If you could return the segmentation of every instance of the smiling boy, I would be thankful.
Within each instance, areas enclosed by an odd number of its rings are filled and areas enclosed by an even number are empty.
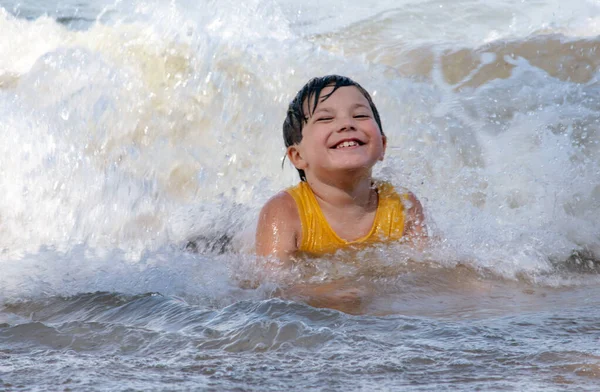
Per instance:
[[[281,192],[268,201],[261,211],[257,229],[256,250],[258,255],[273,256],[284,261],[299,253],[322,255],[346,248],[360,248],[371,244],[401,240],[421,242],[427,237],[422,207],[412,192],[397,193],[391,184],[372,180],[372,167],[384,158],[387,142],[378,112],[368,92],[350,78],[334,75],[311,79],[298,93],[289,106],[283,130],[287,156],[299,173],[301,181],[298,185]]]

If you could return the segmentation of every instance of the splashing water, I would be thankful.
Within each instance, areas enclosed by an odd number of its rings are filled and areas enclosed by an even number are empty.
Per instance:
[[[0,6],[0,216],[0,369],[13,376],[0,377],[0,385],[28,379],[40,387],[60,378],[63,366],[90,366],[88,355],[95,356],[104,370],[70,379],[76,389],[112,388],[121,383],[132,388],[259,388],[265,381],[280,389],[290,387],[285,374],[310,374],[303,386],[337,389],[351,379],[356,388],[385,389],[400,385],[426,390],[448,383],[463,390],[515,388],[535,367],[537,376],[526,385],[527,390],[596,385],[600,360],[589,348],[600,316],[597,310],[600,245],[600,51],[600,7],[597,2],[439,1],[351,2],[342,7],[333,2],[244,1],[167,2],[3,2]],[[415,192],[424,204],[434,246],[423,255],[394,245],[344,259],[317,260],[309,267],[316,279],[355,275],[378,292],[364,316],[354,317],[270,297],[275,287],[261,280],[261,262],[251,255],[257,213],[268,197],[298,181],[294,168],[280,163],[284,153],[281,126],[289,100],[310,77],[334,73],[349,75],[373,94],[389,143],[385,159],[374,174]],[[15,375],[40,350],[46,350],[45,376]],[[150,381],[108,375],[126,360]],[[543,352],[530,340],[537,334],[554,347]],[[426,382],[421,369],[429,363],[441,369]],[[157,382],[155,366],[162,366],[174,379]],[[294,367],[292,357],[304,358],[310,352],[315,363]],[[577,336],[581,343],[571,345],[559,336]],[[351,362],[362,355],[364,366]]]

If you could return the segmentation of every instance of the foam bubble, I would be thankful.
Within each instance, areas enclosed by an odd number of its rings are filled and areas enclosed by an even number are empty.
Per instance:
[[[173,259],[188,239],[203,237],[210,245],[223,236],[233,238],[230,249],[241,253],[250,251],[257,212],[268,197],[298,180],[292,167],[281,168],[281,123],[289,100],[311,76],[333,73],[348,74],[373,92],[389,139],[387,157],[375,173],[415,192],[425,205],[431,231],[443,244],[439,257],[464,262],[508,276],[552,270],[552,260],[564,260],[577,250],[598,254],[599,147],[597,69],[591,66],[583,73],[552,71],[561,64],[560,56],[547,59],[548,67],[536,62],[535,50],[512,56],[502,51],[530,47],[530,39],[494,43],[484,47],[453,45],[448,37],[420,53],[421,42],[405,37],[400,41],[376,27],[381,19],[397,30],[396,9],[354,26],[348,19],[336,35],[298,34],[298,19],[291,4],[255,1],[238,8],[229,3],[207,2],[206,8],[179,3],[118,3],[86,30],[73,31],[46,17],[26,21],[0,11],[0,30],[15,39],[0,39],[0,110],[1,122],[0,186],[6,194],[0,201],[0,246],[9,264],[28,257],[44,262],[81,246],[103,255],[117,252],[123,264],[139,262],[146,255],[174,245]],[[534,42],[533,48],[586,48],[595,41],[558,42],[545,38]],[[591,53],[574,62],[576,67],[597,60]],[[91,264],[105,262],[101,256],[91,256]],[[377,40],[355,41],[356,34]],[[173,273],[188,273],[172,263]],[[125,288],[128,283],[118,283],[115,290]],[[362,54],[367,44],[373,50]]]

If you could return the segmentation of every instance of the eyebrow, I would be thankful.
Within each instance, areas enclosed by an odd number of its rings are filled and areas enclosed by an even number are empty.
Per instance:
[[[369,109],[371,107],[362,103],[355,103],[349,108],[352,110],[360,108]],[[330,108],[326,107],[317,107],[317,108],[312,114],[313,116],[322,111],[325,112],[332,112],[334,111]]]
[[[361,108],[370,109],[370,106],[368,105],[366,105],[362,103],[356,103],[350,108],[354,109]]]
[[[312,113],[312,117],[320,112],[332,112],[332,109],[326,107],[324,108],[319,108],[319,107]]]

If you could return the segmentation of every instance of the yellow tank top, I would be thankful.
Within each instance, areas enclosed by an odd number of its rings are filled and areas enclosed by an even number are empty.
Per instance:
[[[394,189],[392,185],[386,182],[376,183],[378,195],[378,204],[374,221],[370,231],[367,235],[354,241],[347,241],[339,237],[329,225],[309,185],[304,181],[286,190],[295,200],[300,218],[302,229],[302,241],[299,247],[298,251],[318,255],[331,253],[344,248],[358,248],[372,244],[397,240],[402,237],[404,230],[405,213],[402,198]]]

